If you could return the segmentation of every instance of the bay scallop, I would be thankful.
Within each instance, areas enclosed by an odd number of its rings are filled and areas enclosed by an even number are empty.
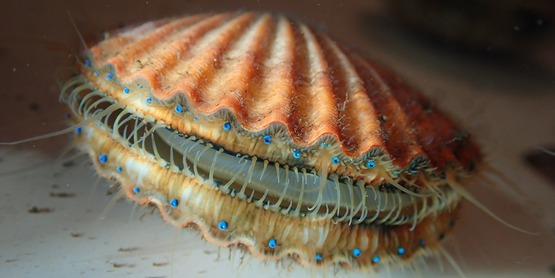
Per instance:
[[[440,242],[453,228],[466,183],[470,180],[481,161],[480,151],[469,136],[418,92],[388,70],[328,36],[296,20],[276,14],[251,12],[230,12],[163,19],[109,33],[106,39],[88,49],[78,75],[66,83],[62,95],[77,120],[76,145],[91,156],[100,175],[121,183],[121,192],[139,204],[157,206],[165,220],[178,227],[196,226],[205,239],[220,246],[243,246],[262,260],[277,260],[290,257],[305,266],[336,265],[364,270],[405,263],[438,250]]]

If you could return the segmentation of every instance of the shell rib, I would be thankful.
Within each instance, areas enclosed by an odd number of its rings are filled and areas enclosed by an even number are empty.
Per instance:
[[[288,136],[293,143],[302,148],[316,145],[323,138],[330,137],[339,142],[342,154],[352,158],[360,158],[373,149],[380,149],[401,169],[418,157],[428,161],[431,167],[442,169],[449,164],[471,170],[480,156],[478,149],[466,135],[423,97],[385,69],[340,46],[335,41],[303,24],[282,16],[248,13],[207,14],[144,24],[134,29],[113,33],[111,37],[90,49],[93,64],[99,68],[112,68],[119,81],[125,84],[141,82],[148,86],[153,96],[161,100],[169,100],[184,96],[190,109],[204,115],[214,114],[227,109],[243,129],[254,133],[263,131],[275,124],[288,131]]]

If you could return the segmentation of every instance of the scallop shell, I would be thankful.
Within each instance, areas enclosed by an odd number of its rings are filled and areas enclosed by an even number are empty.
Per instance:
[[[467,135],[425,98],[389,71],[304,24],[286,17],[267,13],[234,12],[217,14],[204,14],[160,20],[113,32],[105,40],[90,48],[79,75],[67,82],[62,96],[79,120],[78,147],[91,154],[100,175],[118,180],[129,198],[140,203],[158,205],[164,219],[177,226],[196,225],[207,240],[222,246],[243,244],[255,255],[267,260],[291,257],[308,266],[335,264],[363,269],[408,262],[434,248],[454,224],[460,197],[455,188],[470,175],[480,160],[480,152]]]
[[[383,68],[344,48],[328,37],[288,18],[265,14],[245,13],[238,14],[196,15],[175,20],[162,20],[119,33],[91,49],[92,60],[98,68],[111,67],[122,83],[127,84],[140,80],[148,85],[153,96],[165,102],[179,95],[185,97],[188,105],[199,113],[207,115],[226,109],[233,115],[241,127],[250,132],[256,133],[278,124],[289,132],[288,137],[299,147],[311,147],[324,137],[330,137],[339,142],[342,153],[356,159],[373,149],[381,149],[398,166],[403,167],[417,157],[424,157],[434,167],[443,168],[449,161],[467,169],[479,157],[477,148],[471,144],[466,144],[465,133],[460,130],[440,112],[433,108],[431,103]]]

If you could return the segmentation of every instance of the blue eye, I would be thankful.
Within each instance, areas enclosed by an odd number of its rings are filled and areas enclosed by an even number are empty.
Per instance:
[[[266,144],[270,144],[272,140],[272,137],[269,135],[265,135],[263,138],[264,143]]]
[[[182,106],[178,104],[179,105],[176,105],[174,109],[175,111],[176,112],[180,114],[184,112],[182,111],[184,111]]]
[[[367,160],[366,167],[370,169],[371,169],[375,167],[375,161],[373,160],[369,160],[368,162]]]
[[[298,159],[299,158],[301,157],[301,153],[300,150],[294,150],[293,153],[293,157]]]
[[[226,130],[226,131],[230,130],[231,126],[232,125],[228,122],[225,122],[223,125],[224,130]]]
[[[339,158],[335,157],[332,158],[332,163],[336,165],[339,164],[340,160],[339,162]]]
[[[174,208],[175,208],[177,207],[179,203],[177,199],[173,199],[170,201],[170,205]]]
[[[361,250],[358,248],[354,248],[356,249],[353,249],[352,253],[354,257],[359,257],[361,254]]]
[[[102,153],[99,157],[100,164],[101,162],[102,164],[106,163],[108,158],[107,155],[103,154]]]
[[[270,239],[268,242],[268,246],[273,249],[276,248],[277,245],[277,241],[274,239]]]
[[[316,260],[319,261],[323,260],[323,257],[321,253],[317,253],[315,256]]]
[[[228,224],[227,222],[222,220],[222,222],[221,220],[218,224],[218,228],[222,231],[226,231],[228,228]]]

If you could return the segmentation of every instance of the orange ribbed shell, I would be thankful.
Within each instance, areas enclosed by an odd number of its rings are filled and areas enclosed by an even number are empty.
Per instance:
[[[207,14],[156,21],[113,33],[111,37],[90,49],[90,58],[97,68],[112,67],[119,81],[126,85],[141,81],[148,85],[153,96],[162,100],[169,100],[178,95],[184,95],[188,106],[198,113],[211,114],[223,109],[229,110],[245,130],[257,132],[277,124],[288,130],[291,141],[301,147],[311,146],[324,136],[335,138],[346,156],[358,158],[374,148],[380,149],[392,159],[395,165],[404,167],[417,157],[423,157],[433,166],[441,169],[450,163],[470,170],[480,158],[479,149],[450,120],[432,106],[428,100],[403,83],[396,75],[338,44],[329,37],[289,18],[266,13],[241,12],[237,13]]]

